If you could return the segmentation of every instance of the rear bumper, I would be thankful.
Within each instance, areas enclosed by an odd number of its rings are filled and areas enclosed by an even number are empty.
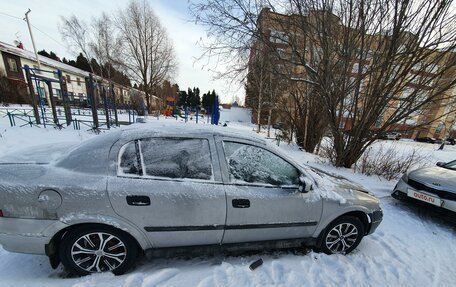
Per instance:
[[[56,225],[63,225],[59,221],[53,220],[22,219],[20,218],[0,218],[0,243],[5,250],[12,252],[36,254],[45,254],[45,245],[49,243],[54,233],[54,229]]]

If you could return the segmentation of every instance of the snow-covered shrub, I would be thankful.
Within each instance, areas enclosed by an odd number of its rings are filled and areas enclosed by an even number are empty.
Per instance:
[[[385,145],[383,144],[376,144],[376,145],[369,147],[363,154],[353,167],[354,171],[369,175],[375,175],[382,176],[388,180],[396,179],[408,170],[412,168],[419,168],[425,166],[429,161],[429,155],[423,153],[420,148],[416,147],[404,150],[400,150],[396,145],[392,144]]]
[[[388,143],[377,142],[370,146],[353,166],[354,171],[368,175],[374,175],[381,176],[389,180],[395,179],[399,177],[408,170],[422,167],[427,165],[431,162],[430,158],[430,154],[425,153],[421,148],[408,146],[406,147],[398,145],[394,142],[386,142]],[[334,165],[336,160],[336,155],[333,148],[333,144],[331,138],[324,138],[318,151],[318,154],[321,158],[321,163],[325,163],[328,162]]]
[[[320,144],[317,148],[317,152],[316,152],[321,158],[320,163],[324,163],[329,161],[330,163],[334,165],[336,161],[336,154],[333,147],[333,143],[331,138],[325,137],[324,137],[321,142]]]

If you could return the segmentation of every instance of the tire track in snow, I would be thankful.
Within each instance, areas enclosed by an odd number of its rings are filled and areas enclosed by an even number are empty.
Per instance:
[[[143,283],[140,287],[155,287],[163,283],[165,283],[175,276],[179,273],[179,269],[171,268],[166,268],[168,269],[163,269],[152,275],[148,276],[143,279]]]

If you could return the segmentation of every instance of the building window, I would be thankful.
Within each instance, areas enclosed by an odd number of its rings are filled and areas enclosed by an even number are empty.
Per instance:
[[[61,90],[59,89],[55,89],[54,96],[57,96],[58,99],[62,99],[62,97]]]
[[[440,134],[444,128],[445,124],[442,122],[440,122],[437,127],[435,131],[436,134]]]
[[[41,71],[40,71],[38,66],[37,65],[33,65],[33,66],[35,70],[34,72],[37,74],[41,74]]]
[[[81,82],[80,78],[77,77],[76,80],[77,78],[77,85],[80,86],[81,86]]]
[[[67,83],[70,83],[71,82],[71,78],[70,75],[66,75],[66,79]]]
[[[8,67],[9,71],[14,72],[18,72],[18,68],[17,61],[15,59],[11,58],[7,58]]]
[[[288,36],[285,32],[275,31],[271,31],[270,41],[274,43],[283,44],[289,43],[288,42]]]

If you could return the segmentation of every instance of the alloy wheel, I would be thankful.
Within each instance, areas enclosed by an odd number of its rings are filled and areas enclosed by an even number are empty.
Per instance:
[[[332,228],[328,233],[325,240],[326,247],[333,253],[345,253],[348,249],[354,245],[357,240],[359,235],[358,228],[354,224],[348,223],[340,223]]]
[[[122,264],[125,260],[127,255],[127,249],[124,242],[114,235],[104,232],[95,232],[86,234],[78,238],[71,247],[71,258],[78,267],[90,273],[112,271]]]

